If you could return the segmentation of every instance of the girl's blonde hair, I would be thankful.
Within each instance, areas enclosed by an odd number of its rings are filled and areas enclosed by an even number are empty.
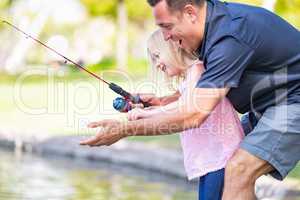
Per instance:
[[[147,47],[149,59],[152,66],[152,74],[155,76],[159,76],[159,72],[157,67],[156,58],[152,55],[159,52],[159,56],[163,57],[165,62],[166,60],[168,66],[173,67],[180,68],[183,72],[183,73],[173,78],[169,77],[168,77],[166,73],[164,73],[165,80],[169,86],[170,85],[173,89],[175,89],[174,85],[177,85],[185,78],[187,69],[192,65],[198,60],[196,57],[189,54],[187,52],[180,48],[173,42],[169,40],[165,41],[162,33],[160,30],[156,30],[150,37],[147,44],[148,48]]]

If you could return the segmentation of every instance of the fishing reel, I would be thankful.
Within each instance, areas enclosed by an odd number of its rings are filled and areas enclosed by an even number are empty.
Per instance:
[[[116,97],[118,98],[114,99],[113,104],[114,109],[120,112],[127,112],[131,110],[132,108],[132,107],[129,100],[121,97]]]
[[[113,105],[114,109],[120,112],[127,112],[133,109],[132,104],[143,104],[145,108],[146,107],[149,107],[150,105],[141,101],[139,95],[135,96],[132,97],[134,97],[133,99],[118,97],[115,100],[114,98]]]
[[[143,108],[152,106],[149,103],[142,101],[139,95],[133,95],[125,90],[121,88],[121,87],[114,83],[110,83],[109,86],[109,88],[118,94],[122,96],[123,97],[117,97],[113,102],[113,106],[117,111],[122,112],[127,112],[132,109],[132,104],[143,104]]]

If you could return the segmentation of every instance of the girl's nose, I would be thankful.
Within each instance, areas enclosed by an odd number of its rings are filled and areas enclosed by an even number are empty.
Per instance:
[[[172,37],[172,35],[167,31],[163,31],[163,36],[165,41],[167,41],[171,39]]]
[[[159,64],[158,62],[157,68],[163,71],[167,70],[166,69],[166,65],[164,63],[160,62]]]
[[[157,64],[157,68],[160,69],[161,69],[162,65],[162,63],[158,62]]]

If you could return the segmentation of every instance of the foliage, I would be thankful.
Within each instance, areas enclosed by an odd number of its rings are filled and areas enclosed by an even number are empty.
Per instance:
[[[128,62],[128,73],[133,76],[141,76],[145,77],[147,75],[148,71],[148,63],[146,59],[138,59],[131,57],[129,57]]]
[[[112,57],[109,57],[102,59],[99,63],[90,65],[89,64],[88,69],[95,72],[97,71],[106,70],[110,70],[115,68],[116,64],[116,63],[115,59],[111,58]]]
[[[97,16],[101,15],[108,16],[115,18],[117,17],[117,6],[120,1],[121,0],[100,0],[102,1],[96,0],[81,0],[81,1],[86,7],[91,16]],[[147,18],[151,17],[150,7],[147,4],[146,0],[124,0],[128,13],[129,19],[133,21],[142,21],[146,19]]]
[[[300,0],[277,0],[277,1],[275,9],[276,13],[277,13],[281,16],[299,29],[300,27]]]
[[[289,175],[290,178],[295,178],[299,180],[300,180],[300,161],[297,166],[293,169]]]
[[[252,5],[258,6],[262,4],[262,0],[230,0],[230,2],[234,2],[247,4]]]
[[[0,3],[0,10],[1,14],[0,16],[0,20],[4,19],[6,16],[4,16],[5,11],[4,13],[3,11],[9,7],[11,5],[12,1],[13,0],[1,0]],[[0,28],[1,30],[4,26],[4,24],[0,22]]]
[[[0,10],[3,9],[7,8],[10,4],[11,6],[12,0],[1,0],[0,3]]]
[[[128,73],[136,77],[139,76],[146,76],[148,69],[148,64],[146,60],[144,59],[138,59],[131,57],[129,57],[128,60]],[[88,66],[88,69],[94,72],[98,72],[106,70],[111,70],[116,68],[116,61],[115,59],[111,57],[107,57],[107,58],[102,59],[99,63],[91,65]]]
[[[275,8],[275,12],[293,25],[297,27],[298,28],[300,28],[300,0],[277,0],[276,3]],[[244,3],[252,5],[260,6],[263,4],[263,0],[230,0],[231,2],[235,2]]]

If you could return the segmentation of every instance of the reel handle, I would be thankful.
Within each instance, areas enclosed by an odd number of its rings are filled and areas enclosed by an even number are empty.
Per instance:
[[[120,97],[116,97],[118,98],[114,99],[113,104],[114,109],[115,109],[120,112],[127,112],[131,110],[132,108],[131,104],[129,103],[131,102],[135,104],[143,104],[144,107],[149,107],[152,105],[146,102],[141,101],[140,97],[139,96],[139,95],[136,96],[132,96],[135,98],[131,99],[131,100]],[[132,100],[134,101],[131,101]]]

